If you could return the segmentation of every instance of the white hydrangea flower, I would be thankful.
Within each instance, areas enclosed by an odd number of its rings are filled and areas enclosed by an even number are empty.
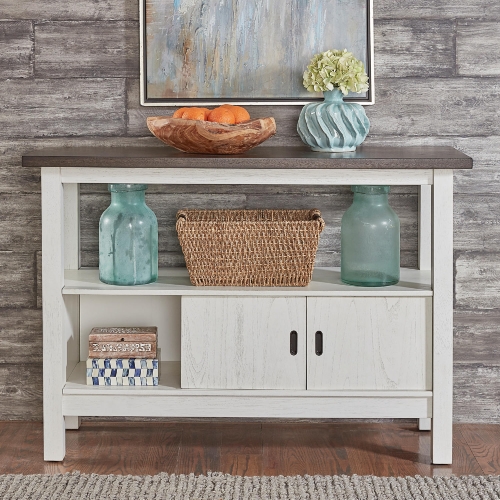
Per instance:
[[[368,77],[365,71],[364,64],[359,60],[355,58],[353,54],[346,49],[342,50],[333,49],[315,55],[311,61],[303,75],[303,85],[307,90],[312,92],[329,91],[338,87],[345,96],[350,91],[357,93],[365,92],[369,89]]]

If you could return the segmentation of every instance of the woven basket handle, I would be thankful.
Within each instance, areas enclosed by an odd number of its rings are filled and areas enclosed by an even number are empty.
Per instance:
[[[176,215],[176,220],[179,221],[179,219],[183,219],[183,221],[186,221],[187,219],[187,215],[186,211],[181,209],[180,211],[179,209]]]
[[[322,217],[321,218],[321,213],[319,209],[311,209],[309,213],[311,219],[315,221],[319,221],[320,223],[320,232],[324,229],[325,225],[325,223]]]

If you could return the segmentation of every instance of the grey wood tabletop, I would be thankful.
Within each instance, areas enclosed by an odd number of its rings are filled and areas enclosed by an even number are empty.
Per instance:
[[[22,165],[28,167],[151,168],[195,168],[204,167],[208,168],[263,169],[468,169],[472,168],[472,158],[451,147],[410,147],[360,146],[355,152],[335,153],[312,152],[308,147],[257,147],[239,155],[212,155],[184,153],[168,146],[156,147],[70,147],[36,150],[23,154]]]

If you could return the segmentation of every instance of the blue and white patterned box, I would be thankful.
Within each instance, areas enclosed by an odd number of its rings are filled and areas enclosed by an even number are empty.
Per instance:
[[[87,385],[100,386],[157,386],[159,377],[159,364],[158,359],[142,359],[137,358],[123,359],[104,359],[88,358],[86,372]]]

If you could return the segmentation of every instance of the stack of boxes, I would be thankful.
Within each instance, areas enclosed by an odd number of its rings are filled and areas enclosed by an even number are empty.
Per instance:
[[[157,342],[157,327],[102,327],[100,328],[93,328],[89,336],[89,355],[86,372],[87,385],[102,386],[158,386],[159,368]]]

